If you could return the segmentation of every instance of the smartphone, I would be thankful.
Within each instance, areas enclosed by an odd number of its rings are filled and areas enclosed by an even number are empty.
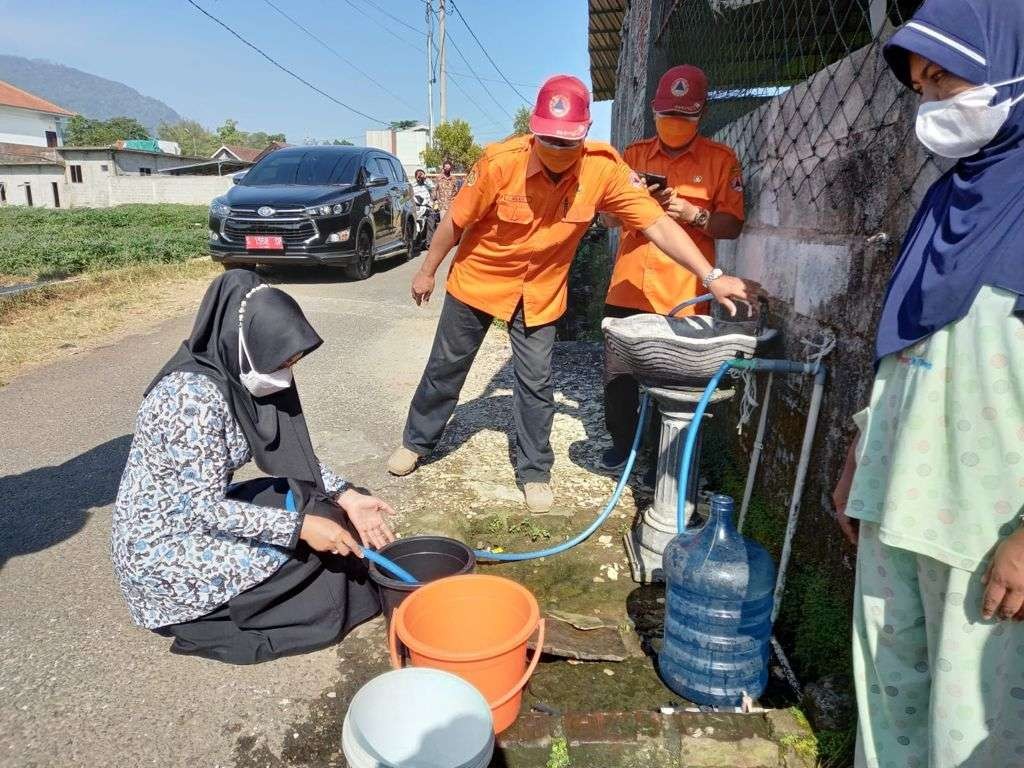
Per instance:
[[[644,172],[641,174],[644,179],[647,186],[654,185],[662,189],[667,188],[667,176],[656,174],[648,172]]]

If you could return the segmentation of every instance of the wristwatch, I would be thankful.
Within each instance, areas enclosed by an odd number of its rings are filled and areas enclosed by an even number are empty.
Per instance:
[[[702,207],[697,209],[697,213],[696,214],[690,223],[692,227],[703,228],[708,224],[710,217],[710,211],[707,209]]]
[[[724,275],[724,273],[722,269],[715,267],[702,278],[702,283],[705,288],[709,288],[711,283]]]

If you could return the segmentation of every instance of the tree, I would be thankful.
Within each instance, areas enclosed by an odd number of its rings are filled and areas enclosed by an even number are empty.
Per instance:
[[[115,117],[108,120],[93,120],[76,114],[69,121],[65,131],[64,142],[66,146],[108,146],[121,140],[144,139],[149,138],[149,132],[138,120],[128,117]]]
[[[416,120],[398,120],[390,122],[390,128],[396,131],[405,130],[417,126],[420,122]]]
[[[346,139],[334,139],[332,142],[333,145],[342,146],[355,146],[352,142]]]
[[[525,135],[530,133],[529,122],[531,112],[530,108],[523,106],[518,109],[515,115],[513,123],[513,136]]]
[[[157,135],[160,139],[178,143],[184,154],[195,157],[210,157],[220,146],[216,136],[194,120],[184,120],[175,124],[162,123],[158,126]]]
[[[422,159],[427,166],[439,168],[445,159],[450,159],[457,170],[468,170],[482,154],[482,148],[474,142],[473,137],[469,124],[465,120],[455,119],[436,126],[433,137],[433,143],[422,152]]]

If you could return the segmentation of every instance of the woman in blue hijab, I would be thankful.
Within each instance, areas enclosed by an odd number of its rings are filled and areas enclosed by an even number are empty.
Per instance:
[[[860,431],[834,495],[839,525],[858,549],[853,648],[859,717],[857,766],[941,768],[957,766],[1004,768],[1024,765],[1024,508],[1024,9],[1022,0],[930,0],[893,36],[883,52],[896,77],[922,97],[915,125],[918,138],[932,153],[958,161],[929,190],[909,229],[887,291],[878,330],[875,377],[869,407],[854,417]]]

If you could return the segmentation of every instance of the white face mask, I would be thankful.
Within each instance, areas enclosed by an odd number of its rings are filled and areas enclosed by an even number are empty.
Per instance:
[[[919,107],[916,122],[916,133],[919,140],[927,149],[940,156],[955,159],[972,156],[992,141],[1007,119],[1011,109],[1023,96],[993,104],[999,87],[1022,81],[1024,76],[999,83],[982,85],[967,90],[947,99],[922,103]]]
[[[241,304],[239,312],[239,335],[238,356],[240,379],[243,385],[256,397],[264,397],[289,388],[293,383],[293,377],[291,368],[284,368],[271,373],[261,373],[256,371],[246,344],[243,327],[243,318],[248,298],[258,290],[267,286],[261,285],[248,293]],[[245,363],[249,368],[248,372],[244,372],[243,357]]]

